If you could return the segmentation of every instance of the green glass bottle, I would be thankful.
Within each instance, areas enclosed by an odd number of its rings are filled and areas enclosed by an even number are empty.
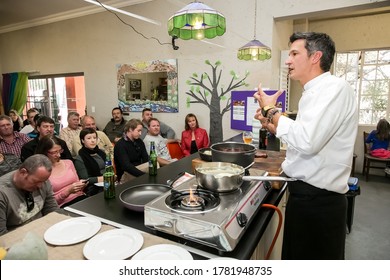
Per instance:
[[[150,144],[150,148],[149,163],[149,175],[154,176],[158,175],[157,174],[157,154],[155,148],[155,143],[153,140]]]
[[[104,183],[104,198],[106,199],[110,199],[115,198],[116,194],[115,193],[115,174],[114,169],[112,164],[111,155],[110,153],[107,153],[105,164],[105,171],[103,175]]]

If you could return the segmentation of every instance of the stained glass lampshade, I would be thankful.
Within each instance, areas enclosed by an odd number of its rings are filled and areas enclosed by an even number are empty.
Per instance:
[[[263,44],[259,41],[255,39],[254,39],[239,49],[237,55],[238,59],[243,60],[259,60],[261,61],[266,60],[271,58],[271,49]]]
[[[195,1],[189,4],[169,18],[168,23],[168,32],[170,36],[175,36],[184,40],[194,39],[199,40],[206,38],[211,39],[217,36],[222,36],[226,30],[226,22],[225,18],[222,14],[215,10],[200,2]]]

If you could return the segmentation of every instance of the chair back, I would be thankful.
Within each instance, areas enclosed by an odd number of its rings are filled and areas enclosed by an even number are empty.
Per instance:
[[[179,160],[180,159],[184,157],[184,155],[183,153],[179,142],[173,142],[171,143],[167,143],[167,147],[169,151],[171,158],[173,159],[175,158]]]
[[[369,144],[366,143],[366,140],[369,134],[369,133],[364,131],[363,133],[364,139],[363,138],[364,150],[364,154],[367,154],[369,151]]]

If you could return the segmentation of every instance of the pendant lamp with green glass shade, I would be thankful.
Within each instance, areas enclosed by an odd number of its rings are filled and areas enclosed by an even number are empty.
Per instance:
[[[255,0],[255,11],[254,32],[254,39],[239,49],[237,55],[238,59],[243,60],[262,61],[267,60],[271,58],[271,49],[256,39],[256,29],[257,7],[257,0]]]
[[[189,4],[169,18],[168,23],[168,32],[171,37],[175,36],[180,39],[187,40],[192,39],[201,40],[205,38],[210,39],[214,38],[217,36],[222,36],[226,30],[226,22],[225,18],[222,14],[215,10],[200,2],[195,1]]]

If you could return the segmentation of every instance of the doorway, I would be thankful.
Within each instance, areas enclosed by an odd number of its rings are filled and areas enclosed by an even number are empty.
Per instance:
[[[65,74],[34,76],[28,78],[28,88],[27,101],[23,112],[25,117],[28,109],[35,108],[43,115],[51,117],[55,122],[55,130],[58,135],[60,130],[68,125],[67,120],[68,112],[78,112],[82,117],[86,112],[86,101],[85,92],[84,73],[69,73]]]

